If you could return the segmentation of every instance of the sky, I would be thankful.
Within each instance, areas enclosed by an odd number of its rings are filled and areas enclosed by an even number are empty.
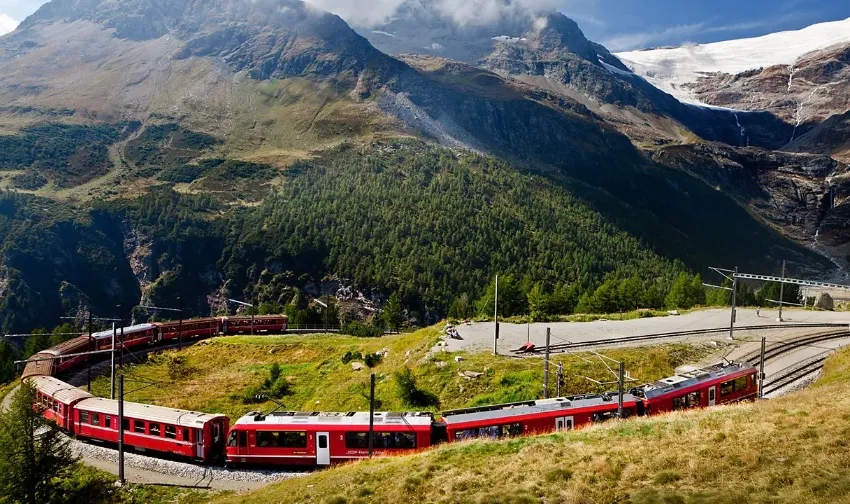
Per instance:
[[[515,10],[555,7],[574,19],[590,39],[601,43],[613,51],[617,51],[689,43],[702,43],[757,36],[778,31],[798,29],[815,23],[850,18],[850,1],[846,0],[430,0],[440,6],[440,10],[460,23],[467,23],[505,10],[501,7],[493,7],[499,2],[511,1]],[[352,24],[371,24],[391,16],[394,10],[403,0],[309,0],[314,3],[341,16]],[[0,34],[13,30],[17,23],[36,10],[45,0],[0,0]]]

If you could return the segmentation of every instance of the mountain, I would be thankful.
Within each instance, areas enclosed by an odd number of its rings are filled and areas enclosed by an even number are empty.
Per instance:
[[[558,14],[503,22],[527,40],[492,39],[486,27],[444,32],[462,62],[430,54],[386,55],[337,17],[294,0],[52,0],[0,41],[0,187],[18,191],[0,199],[0,317],[5,329],[26,330],[87,306],[110,314],[116,302],[170,304],[180,295],[195,315],[222,311],[226,298],[259,296],[261,302],[303,307],[332,283],[346,283],[378,297],[400,290],[412,315],[422,321],[442,316],[455,297],[480,295],[493,275],[509,273],[551,290],[566,283],[589,290],[607,277],[639,276],[649,290],[662,287],[684,268],[700,269],[718,263],[765,270],[788,258],[797,271],[823,272],[832,264],[752,216],[744,207],[685,169],[654,160],[626,134],[632,129],[649,139],[656,122],[670,144],[690,137],[685,120],[713,139],[740,138],[733,114],[684,106],[626,71],[609,52],[587,40],[574,22]],[[746,114],[754,137],[768,145],[773,137],[769,114]],[[543,56],[553,63],[540,72],[529,62]]]

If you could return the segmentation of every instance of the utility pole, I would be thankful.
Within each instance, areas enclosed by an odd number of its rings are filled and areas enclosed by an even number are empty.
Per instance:
[[[543,398],[546,399],[548,398],[549,370],[550,346],[550,336],[551,332],[550,328],[547,328],[546,337],[545,359],[544,364],[544,375],[543,394]]]
[[[624,363],[619,361],[618,389],[618,418],[622,419],[623,417],[624,388]]]
[[[764,370],[765,364],[766,338],[762,337],[761,345],[761,349],[759,377],[759,384],[758,395],[759,399],[763,398],[763,393],[765,374]]]
[[[495,282],[495,288],[494,311],[494,316],[495,328],[493,344],[493,354],[498,356],[497,342],[499,338],[499,333],[498,310],[498,275],[496,275]]]
[[[779,322],[783,322],[782,311],[784,299],[784,281],[786,273],[786,262],[787,261],[783,260],[782,267],[782,272],[781,276],[782,280],[780,284],[779,310],[779,315],[777,321]]]
[[[110,399],[113,400],[115,399],[115,372],[116,338],[116,327],[113,321],[112,345],[111,360],[111,390]]]
[[[562,397],[563,370],[563,363],[559,363],[558,365],[557,372],[557,397]]]
[[[731,298],[732,302],[731,314],[730,327],[729,339],[730,341],[734,340],[734,326],[736,319],[736,304],[737,282],[737,278],[738,268],[736,265],[734,272],[732,276],[732,294]]]
[[[368,455],[371,459],[373,452],[373,444],[374,422],[375,391],[375,375],[373,372],[370,377],[370,413],[369,420]]]
[[[93,315],[90,307],[89,309],[88,316],[88,331],[89,345],[93,344],[92,343],[92,333]],[[87,366],[87,391],[90,392],[91,390],[91,358],[86,358]]]
[[[183,309],[182,296],[177,296],[179,314],[178,331],[178,350],[182,350],[182,329],[183,313]]]
[[[117,427],[119,432],[118,441],[118,485],[125,485],[124,470],[124,376],[120,374],[119,379],[118,421]]]
[[[255,333],[254,325],[255,323],[255,316],[257,308],[256,295],[255,293],[252,298],[251,325],[251,334],[254,335]]]
[[[123,367],[124,340],[124,320],[123,303],[118,305],[120,322],[120,339],[119,362],[119,369]]]

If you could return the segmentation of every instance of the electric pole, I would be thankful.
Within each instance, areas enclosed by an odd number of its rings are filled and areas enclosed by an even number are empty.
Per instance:
[[[256,294],[252,297],[252,301],[251,322],[251,334],[254,335],[255,333],[255,329],[254,329],[256,309],[257,304],[256,299],[257,299]]]
[[[734,272],[732,276],[732,294],[731,298],[732,304],[731,313],[730,328],[729,339],[730,341],[734,340],[734,326],[736,319],[736,304],[737,282],[737,278],[738,268],[736,265]]]
[[[624,363],[619,361],[618,389],[618,418],[622,419],[623,417],[624,388]]]
[[[369,426],[368,449],[368,455],[371,459],[373,452],[374,417],[375,399],[375,382],[376,380],[374,372],[370,377],[370,407]]]
[[[119,312],[120,326],[120,338],[119,347],[120,345],[119,354],[119,369],[123,367],[124,340],[124,320],[123,316],[124,314],[123,309],[124,305],[122,303],[118,305]]]
[[[119,485],[124,485],[125,481],[124,474],[124,376],[120,374],[119,381],[118,422],[117,428],[119,433],[118,440],[118,481]]]
[[[557,397],[562,397],[563,370],[563,363],[559,363],[558,365],[557,372]]]
[[[498,275],[496,275],[495,282],[495,288],[494,311],[494,316],[495,328],[493,344],[493,354],[498,356],[497,343],[499,336],[498,308]]]
[[[761,345],[761,349],[759,377],[759,382],[758,395],[759,399],[763,398],[763,394],[765,374],[764,370],[765,364],[766,338],[762,337]]]
[[[546,336],[545,361],[544,362],[544,375],[543,394],[543,398],[546,399],[548,398],[549,370],[550,346],[550,336],[551,330],[547,327]]]
[[[92,333],[93,315],[90,307],[89,309],[88,316],[88,337],[89,345],[92,345]],[[91,358],[86,358],[87,366],[87,391],[90,392],[91,390]]]
[[[785,282],[784,281],[786,273],[786,262],[787,261],[783,260],[782,267],[782,272],[781,276],[782,280],[780,284],[779,310],[779,315],[777,321],[779,322],[783,322],[782,312],[784,299],[784,286]]]
[[[182,350],[182,329],[183,313],[183,309],[182,296],[177,296],[179,314],[178,331],[178,350]]]
[[[112,345],[111,360],[111,390],[110,399],[115,400],[115,383],[115,373],[116,365],[115,361],[116,351],[116,327],[113,321]]]

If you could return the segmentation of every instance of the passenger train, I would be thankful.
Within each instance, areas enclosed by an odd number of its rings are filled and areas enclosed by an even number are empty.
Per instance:
[[[208,463],[224,460],[232,465],[322,466],[369,457],[369,412],[251,412],[231,424],[225,415],[203,413],[125,402],[123,423],[119,425],[116,401],[96,397],[57,379],[54,375],[80,363],[86,356],[73,356],[87,349],[111,348],[112,331],[66,342],[33,357],[58,357],[54,360],[32,360],[27,364],[23,377],[30,380],[37,390],[37,400],[46,417],[77,438],[110,444],[117,443],[119,428],[124,431],[124,444],[138,451],[166,454]],[[571,430],[618,417],[618,396],[608,393],[555,398],[445,411],[438,417],[429,412],[377,412],[373,418],[373,455],[380,456],[410,453],[438,444],[478,438],[495,439]],[[623,417],[654,415],[679,410],[708,407],[757,398],[758,393],[757,372],[751,365],[728,363],[685,373],[631,389],[623,398]],[[123,329],[126,345],[145,345],[177,337],[171,324],[146,324]],[[245,320],[241,318],[184,322],[184,338],[246,330]],[[281,332],[286,328],[286,317],[257,317],[254,331]]]

